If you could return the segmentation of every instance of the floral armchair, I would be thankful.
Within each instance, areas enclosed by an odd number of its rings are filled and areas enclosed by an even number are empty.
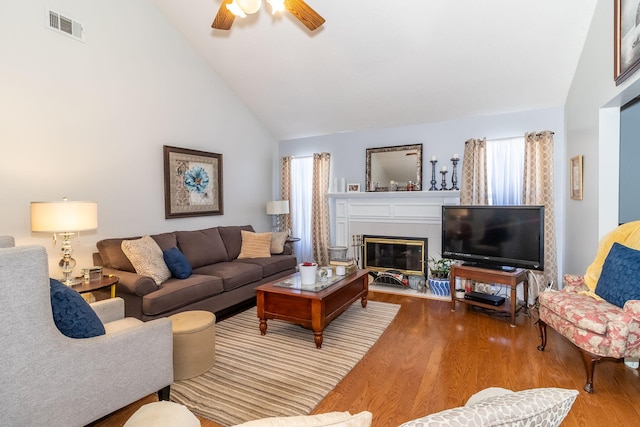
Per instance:
[[[584,390],[593,394],[593,378],[596,361],[607,358],[620,359],[629,357],[640,358],[640,250],[640,220],[622,225],[601,240],[596,259],[589,267],[585,276],[565,275],[563,279],[565,287],[560,291],[549,291],[541,293],[539,297],[539,325],[541,340],[538,350],[543,351],[547,343],[546,326],[550,326],[578,347],[581,353],[587,376]]]

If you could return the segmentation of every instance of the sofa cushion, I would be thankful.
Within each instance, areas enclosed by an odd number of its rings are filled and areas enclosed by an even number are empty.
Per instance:
[[[260,266],[262,269],[262,278],[266,277],[288,270],[295,269],[297,262],[296,257],[292,255],[274,255],[267,258],[250,258],[232,261],[237,262],[252,264]]]
[[[175,232],[167,232],[169,233],[164,233],[152,235],[151,236],[158,245],[163,251],[177,246],[177,237]]]
[[[96,244],[99,254],[103,262],[103,267],[111,268],[134,273],[135,269],[127,256],[123,252],[121,247],[122,241],[127,240],[123,238],[112,238],[100,240]]]
[[[262,279],[262,268],[257,265],[236,261],[232,262],[223,262],[209,265],[194,269],[194,273],[214,276],[222,278],[224,290],[228,291]]]
[[[348,412],[332,412],[320,414],[283,417],[272,417],[250,421],[234,426],[237,427],[369,427],[372,423],[372,412],[364,411],[357,414],[352,415]]]
[[[189,262],[192,268],[196,268],[214,263],[228,261],[227,252],[223,241],[217,228],[209,228],[209,229],[190,231],[176,231],[178,246]]]
[[[240,253],[242,243],[241,230],[254,231],[253,227],[250,225],[243,226],[221,226],[217,227],[219,231],[221,237],[225,245],[228,256],[228,260],[231,261],[237,258]]]
[[[272,234],[271,232],[261,233],[257,233],[244,230],[241,230],[241,236],[242,242],[240,254],[238,255],[237,259],[251,258],[270,257],[271,240]]]
[[[65,335],[72,338],[87,338],[106,334],[104,326],[95,312],[79,293],[75,290],[54,279],[50,279],[50,295],[53,317],[54,322],[59,330]]]
[[[192,273],[192,269],[187,259],[177,247],[174,247],[163,251],[163,258],[173,277],[180,279],[185,279],[189,277]]]
[[[474,426],[485,425],[550,427],[559,425],[566,416],[578,395],[578,391],[558,388],[539,388],[494,396],[480,401],[472,405],[450,409],[404,423],[400,427],[453,426]]]
[[[640,300],[640,251],[630,248],[619,243],[614,243],[611,248],[604,262],[601,273],[596,286],[595,293],[602,298],[610,303],[622,308],[627,300]]]
[[[271,254],[282,254],[284,251],[284,246],[288,237],[288,232],[274,232],[272,234],[271,245],[270,250]]]
[[[162,284],[157,291],[148,294],[143,297],[142,304],[142,312],[147,316],[155,316],[167,312],[221,293],[223,292],[223,285],[222,280],[218,277],[193,274],[185,279],[181,280],[173,278],[169,279]]]
[[[170,277],[171,273],[165,263],[162,251],[154,239],[149,236],[143,236],[142,238],[134,240],[124,240],[122,243],[122,250],[131,262],[137,274],[150,277],[159,285]]]

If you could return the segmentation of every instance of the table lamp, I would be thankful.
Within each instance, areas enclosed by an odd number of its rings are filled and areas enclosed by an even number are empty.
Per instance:
[[[266,211],[268,215],[275,215],[275,222],[274,231],[282,231],[282,215],[289,214],[289,200],[283,200],[281,201],[269,201],[266,207]]]
[[[72,273],[77,261],[72,257],[71,236],[81,231],[92,230],[98,228],[97,211],[97,203],[84,201],[70,201],[65,197],[62,201],[46,202],[31,202],[31,231],[36,232],[46,232],[53,233],[54,246],[59,235],[62,239],[62,258],[58,264],[63,273],[61,282],[69,286],[76,284],[82,279],[74,279]]]

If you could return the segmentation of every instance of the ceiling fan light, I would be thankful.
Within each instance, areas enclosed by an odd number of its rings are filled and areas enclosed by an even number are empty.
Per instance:
[[[238,5],[237,0],[233,0],[232,3],[226,5],[226,8],[234,15],[238,17],[242,18],[246,17],[246,15],[240,6]]]
[[[237,3],[244,12],[244,13],[249,14],[253,14],[259,11],[259,10],[261,6],[261,0],[234,0],[234,4],[236,1]]]
[[[284,0],[267,0],[267,3],[271,6],[272,14],[275,14],[284,10]]]

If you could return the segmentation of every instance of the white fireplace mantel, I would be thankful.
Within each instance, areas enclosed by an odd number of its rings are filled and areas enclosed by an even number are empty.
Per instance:
[[[459,205],[459,191],[398,191],[396,192],[363,192],[329,193],[328,197],[331,211],[331,226],[334,237],[333,241],[336,246],[352,247],[352,235],[362,234],[428,238],[428,255],[436,258],[440,257],[441,243],[441,205]]]

